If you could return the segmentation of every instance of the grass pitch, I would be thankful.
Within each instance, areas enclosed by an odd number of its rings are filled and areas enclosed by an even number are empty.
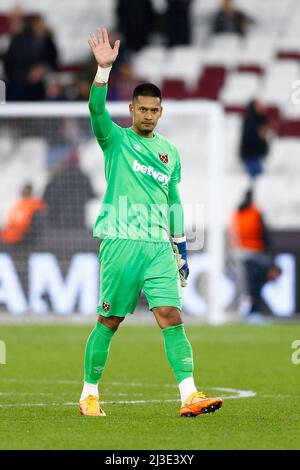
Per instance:
[[[59,325],[55,326],[0,326],[0,340],[5,341],[7,350],[7,364],[0,367],[0,449],[67,449],[146,450],[243,449],[300,449],[300,365],[294,365],[291,360],[293,340],[300,339],[300,330],[298,324],[283,324],[263,326],[229,325],[220,327],[200,326],[186,326],[187,334],[193,346],[195,361],[195,377],[200,390],[205,390],[209,395],[218,394],[225,398],[224,406],[214,414],[189,418],[179,418],[178,390],[164,354],[162,334],[156,326],[127,326],[123,324],[114,338],[109,359],[100,390],[104,408],[107,414],[106,418],[83,417],[78,413],[77,404],[81,390],[83,357],[86,338],[91,330],[90,326]]]

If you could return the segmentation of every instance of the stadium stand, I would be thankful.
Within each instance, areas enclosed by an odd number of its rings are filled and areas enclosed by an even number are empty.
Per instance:
[[[266,162],[265,171],[257,183],[260,201],[272,227],[289,229],[300,228],[300,220],[296,210],[300,205],[300,193],[289,188],[287,181],[300,170],[300,107],[291,102],[292,83],[299,78],[300,44],[299,37],[300,5],[298,0],[261,0],[235,1],[236,5],[256,21],[243,39],[231,34],[211,35],[210,20],[219,5],[219,0],[195,0],[192,4],[192,45],[167,48],[164,38],[160,37],[131,57],[134,72],[137,79],[153,81],[161,86],[165,98],[185,99],[194,98],[218,100],[223,104],[226,111],[226,183],[230,189],[226,194],[226,206],[229,212],[249,182],[238,158],[238,150],[242,115],[249,100],[257,96],[268,104],[270,116],[274,122],[274,135],[272,140],[270,154]],[[87,0],[83,3],[66,0],[57,4],[55,10],[51,1],[23,0],[22,5],[27,15],[42,14],[46,17],[56,39],[59,50],[61,80],[67,83],[66,73],[76,70],[89,56],[87,41],[88,33],[100,24],[114,31],[116,23],[114,0],[101,0],[101,9],[97,2]],[[1,171],[4,183],[1,188],[1,194],[7,194],[6,201],[1,197],[0,210],[0,222],[4,219],[5,207],[28,177],[35,185],[35,191],[41,192],[46,184],[48,172],[46,142],[40,137],[25,138],[16,143],[13,135],[9,135],[1,128],[0,140],[1,152]],[[105,182],[95,176],[97,164],[101,175],[101,159],[96,161],[90,147],[96,145],[91,140],[81,145],[79,153],[80,168],[90,177],[94,190],[100,194]],[[0,50],[3,54],[8,42],[8,15],[12,5],[10,0],[2,0],[0,7]],[[189,129],[189,143],[183,151],[186,156],[193,151],[193,142],[201,140],[200,129],[193,135]],[[98,202],[89,201],[87,205],[87,224],[91,227]],[[203,172],[198,177],[200,182],[197,186],[205,188],[206,171],[203,163]],[[23,169],[25,158],[35,170],[29,174]],[[277,199],[271,189],[278,186],[277,192],[285,196]],[[163,1],[154,1],[156,8],[163,10]],[[188,172],[191,159],[186,158]],[[188,194],[187,186],[182,192]],[[10,155],[9,164],[6,155]],[[0,59],[0,73],[2,68]]]

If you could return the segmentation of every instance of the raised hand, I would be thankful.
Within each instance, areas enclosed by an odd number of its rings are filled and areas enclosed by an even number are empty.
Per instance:
[[[95,33],[91,33],[88,42],[92,50],[96,60],[99,66],[105,68],[110,67],[115,61],[118,55],[120,43],[120,40],[115,41],[113,49],[110,45],[107,30],[104,28],[98,28]]]

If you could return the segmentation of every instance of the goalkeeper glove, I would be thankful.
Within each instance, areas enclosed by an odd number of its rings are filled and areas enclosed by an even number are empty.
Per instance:
[[[186,280],[189,274],[189,269],[187,261],[186,238],[184,237],[180,237],[182,238],[172,238],[172,245],[173,249],[176,259],[178,267],[180,278],[181,285],[182,287],[186,287],[187,286],[187,282]]]

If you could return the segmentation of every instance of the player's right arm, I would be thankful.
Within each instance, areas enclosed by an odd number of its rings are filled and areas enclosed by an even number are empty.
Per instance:
[[[107,84],[111,68],[116,59],[117,58],[120,44],[119,40],[116,41],[113,48],[110,45],[107,31],[105,28],[101,29],[99,28],[96,32],[91,34],[88,41],[98,65],[97,73],[93,84],[91,90],[89,102],[89,106],[93,131],[99,143],[103,142],[108,136],[113,125],[112,121],[106,107]]]

